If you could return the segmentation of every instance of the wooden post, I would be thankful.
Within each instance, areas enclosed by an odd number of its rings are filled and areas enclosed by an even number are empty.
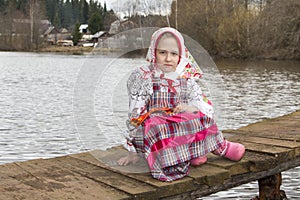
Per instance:
[[[280,188],[282,181],[281,173],[277,173],[279,174],[272,175],[258,180],[259,188],[259,200],[281,200],[286,199],[286,196],[284,191],[282,190],[280,190]]]

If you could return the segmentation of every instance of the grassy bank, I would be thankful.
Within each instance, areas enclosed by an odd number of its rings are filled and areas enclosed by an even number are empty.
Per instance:
[[[75,46],[48,46],[43,48],[42,48],[36,51],[37,52],[45,52],[62,53],[79,54],[88,53],[92,51],[93,49],[93,47],[89,47]]]

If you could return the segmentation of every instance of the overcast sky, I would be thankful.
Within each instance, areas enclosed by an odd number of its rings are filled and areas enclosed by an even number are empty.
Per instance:
[[[117,1],[115,0],[98,0],[98,2],[100,2],[103,7],[105,1],[106,3],[107,8],[109,11],[112,7],[111,8],[111,3]]]
[[[125,16],[130,16],[133,14],[138,14],[142,15],[155,14],[166,15],[170,13],[172,2],[172,0],[96,0],[101,3],[102,7],[103,6],[105,2],[108,10],[113,9],[116,14],[121,18]]]

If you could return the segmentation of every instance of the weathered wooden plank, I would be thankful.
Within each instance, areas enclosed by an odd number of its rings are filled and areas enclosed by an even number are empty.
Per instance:
[[[122,147],[123,146],[120,146],[116,147],[110,148],[105,151],[97,150],[91,151],[90,154],[101,163],[103,164],[110,169],[112,169],[119,172],[119,171],[133,173],[148,173],[149,169],[145,159],[141,158],[136,162],[138,163],[130,164],[125,166],[121,166],[117,164],[117,161],[121,158],[129,155],[129,152]]]
[[[235,138],[238,138],[241,142],[241,140],[246,141],[253,142],[251,143],[265,144],[277,146],[281,147],[292,148],[300,148],[300,142],[298,142],[287,140],[282,140],[273,138],[257,137],[259,136],[254,137],[248,136],[239,136],[235,135],[232,137],[229,138],[235,140]]]
[[[72,156],[85,161],[88,162],[92,163],[96,165],[104,167],[112,171],[115,171],[123,175],[148,184],[156,188],[156,194],[161,197],[165,197],[174,194],[178,194],[182,193],[186,191],[192,191],[194,188],[194,183],[192,178],[188,177],[172,182],[165,182],[159,181],[155,179],[151,176],[150,172],[144,173],[132,173],[124,172],[127,170],[121,170],[119,171],[115,169],[117,168],[110,168],[106,165],[100,162],[102,155],[103,152],[97,150],[90,153],[86,153],[73,155]],[[117,151],[119,150],[112,149],[107,150],[110,151]],[[107,151],[104,155],[110,155]],[[97,159],[95,158],[99,158],[99,160]],[[144,171],[144,168],[143,170],[140,171]]]
[[[300,113],[299,111],[291,114],[276,118],[272,119],[268,119],[252,124],[246,126],[238,129],[239,130],[229,130],[223,132],[225,133],[235,133],[239,135],[255,136],[262,137],[278,139],[285,140],[289,140],[297,142],[300,142]]]
[[[80,199],[84,198],[89,199],[127,199],[130,197],[128,195],[105,185],[104,185],[66,169],[61,168],[50,163],[56,159],[49,159],[49,160],[29,161],[21,163],[17,163],[21,168],[28,172],[27,174],[21,174],[12,177],[17,180],[47,195],[52,197],[54,199]],[[49,162],[46,161],[52,160]]]
[[[274,146],[287,148],[292,149],[295,151],[295,156],[299,156],[300,154],[300,142],[291,141],[287,140],[283,140],[271,138],[259,137],[252,137],[246,136],[242,137],[239,135],[232,135],[230,138],[230,140],[239,142],[243,140],[243,141],[260,144],[264,144]]]
[[[223,168],[227,170],[228,170],[230,176],[232,176],[238,174],[242,174],[250,171],[249,166],[249,162],[248,160],[244,158],[238,162],[227,160],[229,159],[225,158],[211,154],[209,154],[208,159],[208,164]]]
[[[0,176],[1,180],[4,178],[6,178],[22,174],[27,174],[28,172],[23,169],[19,167],[17,163],[7,163],[9,164],[1,165],[0,166]],[[36,159],[37,162],[43,159]]]
[[[246,149],[252,151],[260,153],[265,153],[271,155],[272,155],[278,159],[276,160],[284,160],[291,159],[295,157],[295,151],[292,149],[270,145],[253,143],[249,142],[241,141],[242,144],[245,145]]]
[[[21,168],[15,163],[9,163],[4,165],[0,165],[0,194],[3,196],[7,196],[4,198],[0,198],[1,199],[50,199],[50,197],[41,191],[39,191],[32,187],[21,181],[19,181],[13,178],[15,176],[30,176],[27,171]]]
[[[231,130],[223,131],[225,135],[227,134],[231,135],[232,134],[236,135],[240,135],[241,137],[246,136],[265,137],[263,138],[277,139],[285,141],[285,140],[289,141],[300,142],[300,138],[299,134],[296,134],[297,129],[289,130],[281,131],[281,132],[277,130],[276,131],[272,130],[266,130],[259,132],[258,130],[257,132],[250,130],[243,130],[240,129],[236,130]],[[271,128],[275,128],[275,129],[277,128],[273,127]]]
[[[18,199],[27,200],[42,200],[40,199],[47,200],[52,200],[53,198],[42,192],[15,179],[8,177],[1,179],[0,184],[0,199],[3,200],[14,200]]]
[[[45,160],[39,163],[40,167],[50,165],[63,168],[71,171],[78,174],[100,183],[103,183],[115,189],[132,195],[138,198],[140,194],[144,194],[151,193],[155,196],[155,188],[149,185],[121,175],[120,173],[116,173],[107,169],[101,167],[69,156],[65,156],[63,157],[55,158],[53,159]],[[47,162],[51,160],[51,163]]]
[[[90,163],[71,157],[68,156],[64,157],[55,159],[55,164],[64,168],[80,174],[91,179],[95,180],[110,186],[118,190],[128,193],[137,198],[142,194],[145,198],[151,194],[154,198],[156,195],[156,188],[150,185],[145,183],[120,174]]]
[[[185,177],[185,178],[168,183],[164,183],[163,186],[159,187],[159,189],[157,190],[160,197],[161,198],[174,195],[179,194],[186,192],[190,192],[196,189],[197,188],[192,178],[188,177]],[[152,179],[149,179],[148,182],[149,183],[153,185],[158,185],[159,183],[157,180],[153,181],[153,177]]]
[[[152,178],[145,163],[141,162],[137,165],[130,165],[126,167],[117,166],[116,161],[121,157],[127,155],[128,152],[121,148],[113,148],[106,151],[95,151],[57,158],[51,159],[41,159],[19,163],[13,163],[4,165],[0,165],[0,199],[96,199],[181,199],[193,199],[229,188],[281,172],[300,165],[300,111],[296,113],[276,119],[268,120],[242,128],[238,130],[225,131],[230,141],[236,141],[245,145],[247,149],[245,156],[241,161],[235,162],[209,154],[207,163],[203,165],[191,168],[189,176],[177,181],[174,181],[170,183],[162,182]]]
[[[176,199],[174,200],[187,199],[195,199],[206,196],[210,194],[225,190],[231,188],[235,187],[242,184],[257,180],[261,178],[279,173],[279,172],[287,170],[295,167],[300,165],[300,157],[295,158],[297,159],[281,163],[271,168],[269,168],[265,170],[257,172],[251,172],[243,174],[239,174],[234,176],[232,176],[228,179],[227,179],[221,184],[210,187],[207,188],[202,190],[201,189],[197,190],[192,191],[194,192],[188,193],[183,193],[179,195],[175,195],[170,197],[164,198],[161,199],[166,200],[171,200]]]
[[[243,159],[244,160],[249,162],[249,166],[248,166],[250,171],[253,172],[265,171],[275,167],[279,164],[278,163],[277,158],[271,155],[259,153],[248,151],[247,150]]]
[[[226,178],[227,180],[230,176],[230,175],[229,171],[223,168],[207,164],[204,164],[196,167],[192,167],[189,176],[193,178],[197,184],[205,184],[209,186],[214,186],[223,183]]]

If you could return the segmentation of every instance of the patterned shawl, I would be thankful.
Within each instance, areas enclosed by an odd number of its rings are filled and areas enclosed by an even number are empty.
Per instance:
[[[153,63],[155,67],[156,61],[155,52],[159,41],[163,34],[168,33],[170,33],[175,36],[179,45],[180,57],[180,59],[178,65],[176,69],[176,73],[179,74],[179,77],[184,78],[200,78],[203,74],[203,73],[199,66],[191,54],[185,46],[184,43],[184,39],[180,32],[179,32],[175,29],[170,27],[166,27],[160,29],[153,33],[151,40],[150,46],[148,50],[146,58],[148,62]]]

